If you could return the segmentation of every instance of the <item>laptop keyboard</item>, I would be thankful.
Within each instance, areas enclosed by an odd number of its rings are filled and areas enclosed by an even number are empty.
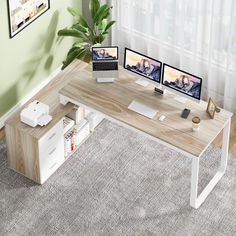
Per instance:
[[[118,62],[93,62],[93,71],[105,71],[118,70]]]

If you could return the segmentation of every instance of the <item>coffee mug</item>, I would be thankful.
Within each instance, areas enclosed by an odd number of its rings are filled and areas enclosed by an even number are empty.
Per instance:
[[[201,119],[197,116],[196,116],[192,118],[192,128],[194,132],[195,132],[199,131],[200,127],[200,125]]]

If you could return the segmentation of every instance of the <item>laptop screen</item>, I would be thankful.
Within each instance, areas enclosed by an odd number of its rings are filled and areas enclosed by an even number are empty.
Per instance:
[[[93,47],[92,50],[92,60],[94,61],[98,61],[102,60],[100,61],[109,60],[118,60],[118,47]]]

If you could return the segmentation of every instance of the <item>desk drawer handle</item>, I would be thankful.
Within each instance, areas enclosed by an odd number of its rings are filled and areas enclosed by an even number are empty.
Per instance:
[[[53,133],[48,139],[49,140],[51,140],[56,134],[57,133]]]
[[[48,154],[51,155],[56,151],[56,148],[55,148]]]
[[[52,169],[57,165],[57,162],[55,162],[49,169],[51,170]]]

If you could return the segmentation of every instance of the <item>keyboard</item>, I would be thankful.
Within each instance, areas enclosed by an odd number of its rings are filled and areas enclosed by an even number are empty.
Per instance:
[[[158,111],[158,110],[151,108],[147,106],[142,103],[135,101],[134,101],[129,105],[128,109],[129,109],[142,115],[151,119],[153,119],[157,113]]]
[[[93,62],[93,71],[107,71],[118,70],[118,63],[117,61],[113,62],[115,61],[111,62]]]

